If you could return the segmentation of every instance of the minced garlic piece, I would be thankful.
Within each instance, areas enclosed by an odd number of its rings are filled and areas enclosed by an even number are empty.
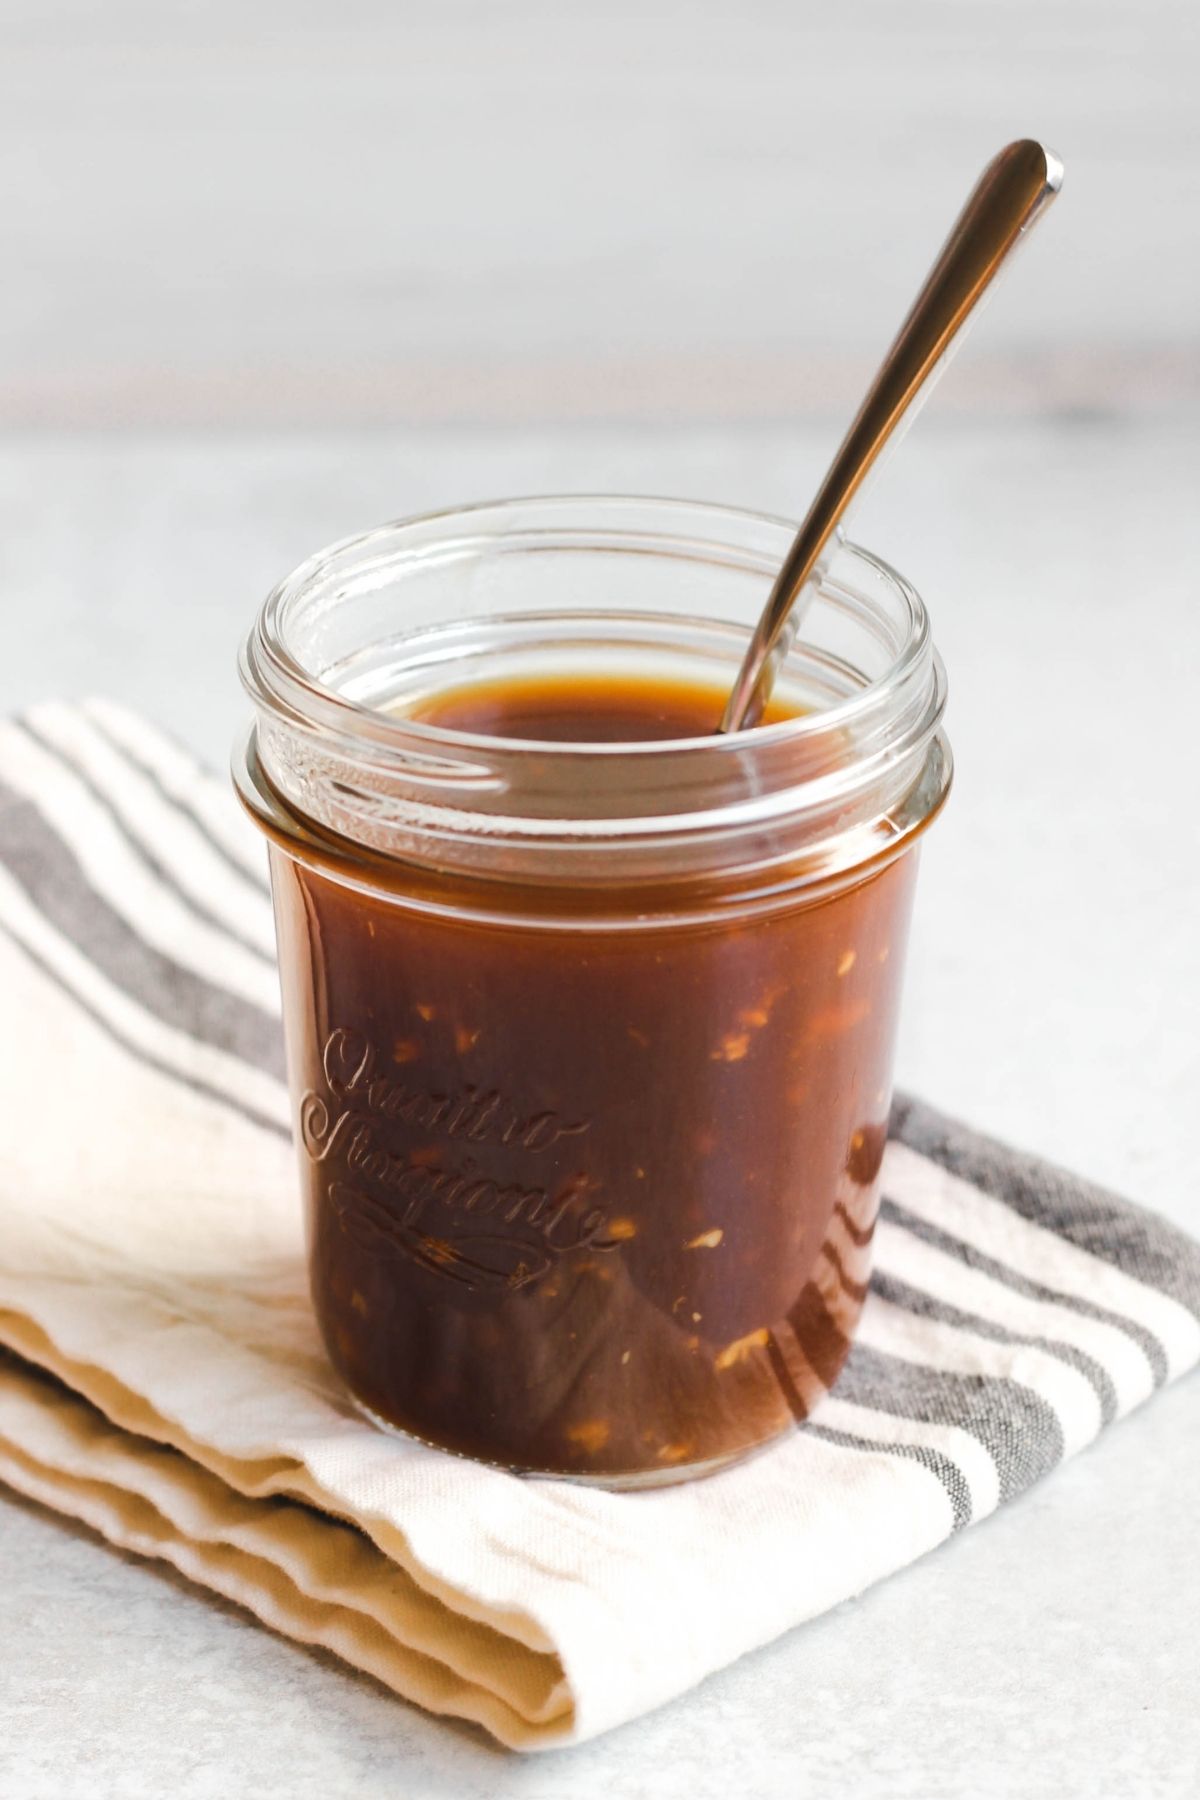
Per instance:
[[[870,1004],[864,999],[852,1004],[819,1009],[809,1017],[807,1039],[811,1042],[837,1037],[853,1029],[863,1022],[870,1013]]]
[[[715,1248],[722,1242],[724,1233],[722,1228],[713,1228],[688,1241],[685,1245],[685,1249]]]
[[[718,1371],[723,1371],[746,1359],[754,1349],[765,1346],[768,1341],[769,1333],[767,1328],[760,1328],[732,1342],[719,1352],[714,1361],[714,1368]]]
[[[568,1440],[589,1455],[594,1455],[605,1448],[611,1435],[611,1427],[608,1421],[601,1419],[583,1421],[567,1427],[565,1434]]]

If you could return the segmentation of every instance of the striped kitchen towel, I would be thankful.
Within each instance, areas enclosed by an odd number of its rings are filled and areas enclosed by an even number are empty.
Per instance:
[[[281,1057],[272,922],[260,844],[219,780],[134,714],[100,702],[46,705],[0,728],[0,1093],[0,1479],[242,1604],[278,1631],[327,1648],[426,1708],[478,1721],[506,1744],[530,1749],[587,1737],[666,1701],[738,1656],[898,1569],[1014,1496],[1200,1357],[1200,1248],[1161,1221],[1034,1159],[997,1146],[911,1100],[897,1103],[884,1168],[875,1283],[847,1369],[810,1424],[741,1468],[680,1488],[630,1496],[511,1476],[380,1435],[352,1413],[323,1359],[309,1311]]]

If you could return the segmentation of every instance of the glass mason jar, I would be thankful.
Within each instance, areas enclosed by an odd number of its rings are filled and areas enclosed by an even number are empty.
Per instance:
[[[534,673],[698,679],[728,687],[793,529],[784,521],[711,506],[645,499],[565,497],[500,503],[384,527],[312,557],[269,596],[243,650],[242,673],[257,715],[234,771],[242,799],[269,839],[289,1065],[315,1310],[331,1358],[358,1406],[378,1424],[508,1468],[633,1487],[710,1472],[768,1443],[807,1414],[844,1362],[866,1292],[917,840],[946,798],[952,762],[940,725],[946,685],[919,596],[867,551],[840,546],[775,688],[800,715],[734,735],[633,743],[537,742],[452,731],[405,715],[447,687]]]

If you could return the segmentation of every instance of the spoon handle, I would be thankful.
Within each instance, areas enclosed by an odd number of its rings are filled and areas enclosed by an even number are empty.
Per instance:
[[[767,703],[779,663],[787,653],[801,618],[801,592],[821,579],[833,535],[885,446],[913,417],[960,341],[964,327],[1014,247],[1059,190],[1064,169],[1056,157],[1035,141],[1021,140],[1008,146],[988,165],[958,218],[938,258],[899,331],[835,457],[781,567],[730,696],[719,729],[728,733],[756,723]]]

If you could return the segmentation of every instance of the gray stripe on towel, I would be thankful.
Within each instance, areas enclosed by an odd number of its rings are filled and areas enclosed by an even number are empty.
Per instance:
[[[897,1095],[892,1111],[890,1135],[1035,1223],[1048,1228],[1067,1241],[1165,1293],[1200,1317],[1200,1247],[1168,1222],[1054,1164],[997,1142],[907,1095]]]
[[[943,1228],[937,1226],[913,1213],[885,1194],[880,1203],[880,1215],[960,1262],[985,1274],[1025,1297],[1054,1304],[1119,1330],[1139,1346],[1150,1364],[1156,1386],[1162,1385],[1168,1376],[1168,1360],[1160,1340],[1144,1326],[1120,1313],[1026,1277]]]
[[[950,1458],[926,1446],[897,1444],[857,1437],[849,1433],[817,1424],[804,1425],[804,1430],[821,1439],[852,1450],[885,1454],[915,1461],[928,1468],[941,1482],[949,1497],[953,1512],[953,1530],[957,1532],[971,1522],[973,1509],[969,1485],[959,1466]]]
[[[79,713],[116,756],[153,786],[160,799],[193,827],[218,858],[235,874],[265,898],[270,898],[270,885],[265,873],[256,873],[234,855],[216,833],[198,808],[167,787],[159,773],[151,763],[115,736],[102,718],[85,707]],[[157,725],[153,727],[188,763],[196,784],[212,773],[198,764],[190,751],[169,733]],[[27,716],[22,722],[29,725]]]
[[[92,961],[101,973],[163,1022],[281,1078],[284,1071],[282,1032],[277,1018],[176,963],[142,939],[88,883],[83,870],[63,840],[32,803],[0,783],[0,811],[3,815],[0,858],[50,924]]]
[[[48,738],[25,717],[12,721],[16,727],[37,744],[38,748],[76,778],[106,815],[134,854],[173,895],[181,906],[207,927],[219,931],[267,967],[271,961],[260,945],[231,926],[225,918],[200,902],[178,882],[169,863],[162,861],[152,845],[130,827],[112,798],[87,767]]]
[[[185,1073],[172,1063],[158,1058],[128,1037],[85,999],[42,957],[0,920],[0,930],[37,969],[108,1037],[141,1064],[232,1111],[256,1126],[286,1140],[292,1136],[288,1127],[205,1082],[202,1078]]]
[[[1065,1448],[1056,1411],[1033,1391],[1005,1378],[947,1373],[880,1352],[857,1341],[836,1383],[836,1397],[900,1417],[965,1430],[978,1439],[996,1464],[1001,1501],[1012,1499],[1060,1462]]]
[[[1074,1346],[1049,1337],[1028,1334],[1007,1328],[950,1304],[877,1269],[872,1279],[872,1290],[889,1303],[908,1313],[957,1328],[995,1343],[1037,1348],[1070,1365],[1086,1378],[1096,1393],[1104,1424],[1111,1423],[1117,1414],[1118,1398],[1112,1378],[1099,1362]]]

